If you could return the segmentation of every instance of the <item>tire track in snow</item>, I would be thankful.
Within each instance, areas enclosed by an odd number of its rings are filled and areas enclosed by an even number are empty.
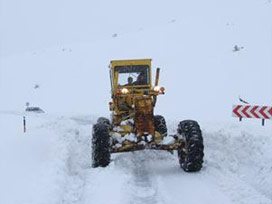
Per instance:
[[[90,137],[91,125],[89,121],[85,121],[85,117],[78,121],[71,118],[60,117],[50,121],[47,125],[48,127],[55,130],[60,136],[60,142],[63,148],[59,151],[63,151],[61,160],[66,164],[64,165],[65,179],[64,183],[62,184],[63,188],[59,203],[66,204],[79,204],[83,203],[85,186],[86,186],[87,173],[90,168],[91,155],[90,146]]]
[[[69,145],[68,148],[68,157],[66,162],[67,170],[66,180],[64,192],[63,197],[61,203],[66,204],[78,204],[82,203],[83,198],[83,194],[86,183],[86,171],[88,168],[88,152],[85,151],[88,146],[88,143],[86,142],[86,138],[84,134],[82,135],[78,129],[74,129],[74,134],[68,134],[68,138],[71,135],[73,139],[71,140]]]
[[[132,191],[132,192],[130,204],[140,204],[144,203],[149,204],[157,204],[157,189],[152,179],[149,171],[148,170],[145,162],[137,161],[138,159],[134,157],[133,162],[135,162],[135,164],[134,168],[132,172],[133,176],[133,184],[135,185],[132,187],[136,189]]]
[[[150,161],[155,159],[156,161],[158,158],[158,152],[150,151],[138,151],[140,152],[125,153],[120,155],[116,157],[115,162],[118,167],[125,169],[125,171],[130,171],[131,179],[129,183],[129,201],[126,203],[133,204],[143,204],[141,203],[150,204],[164,204],[166,203],[159,193],[159,189],[156,172],[153,172],[151,166]]]

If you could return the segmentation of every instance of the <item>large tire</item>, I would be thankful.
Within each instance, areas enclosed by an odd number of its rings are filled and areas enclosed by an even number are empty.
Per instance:
[[[100,124],[105,124],[109,126],[110,124],[110,120],[104,117],[100,117],[97,119],[97,123],[99,124],[102,123]]]
[[[185,148],[178,150],[178,156],[180,165],[183,170],[187,172],[194,172],[199,171],[202,167],[203,160],[204,154],[204,149],[202,133],[199,125],[196,121],[190,120],[186,120],[181,122],[180,122],[178,126],[178,134],[182,135],[184,137],[185,141]]]
[[[95,167],[106,167],[110,162],[110,143],[109,130],[109,126],[105,124],[101,123],[100,123],[93,125],[92,136],[92,166]]]
[[[166,122],[164,117],[160,115],[155,115],[154,117],[154,121],[155,131],[159,132],[161,134],[165,137],[167,136],[167,127]]]

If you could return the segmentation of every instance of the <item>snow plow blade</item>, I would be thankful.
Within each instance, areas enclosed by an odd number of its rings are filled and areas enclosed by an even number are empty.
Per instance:
[[[183,141],[176,144],[170,144],[172,145],[164,144],[139,144],[127,145],[117,148],[113,148],[111,151],[111,153],[130,152],[132,151],[147,150],[162,150],[171,151],[180,149],[185,147],[185,143]]]

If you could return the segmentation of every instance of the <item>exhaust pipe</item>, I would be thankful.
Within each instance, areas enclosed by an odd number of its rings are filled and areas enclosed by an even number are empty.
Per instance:
[[[160,68],[157,68],[156,71],[155,86],[158,86],[159,80],[159,78]]]

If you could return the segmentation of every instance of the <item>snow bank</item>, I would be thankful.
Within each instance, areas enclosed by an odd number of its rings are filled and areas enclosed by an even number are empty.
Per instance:
[[[58,136],[54,131],[43,128],[43,129],[38,128],[35,126],[42,124],[45,120],[38,118],[31,118],[27,117],[28,128],[27,133],[23,133],[22,120],[22,116],[12,115],[4,115],[0,114],[0,128],[1,132],[0,155],[0,192],[2,192],[0,198],[0,203],[6,204],[19,203],[23,203],[27,204],[32,203],[55,203],[58,198],[58,192],[62,190],[60,185],[64,179],[63,168],[65,167],[65,163],[61,160],[59,158],[63,157],[63,150],[58,141]]]
[[[2,193],[0,199],[0,203],[6,204],[11,203],[25,203],[29,204],[50,203],[60,203],[63,201],[77,199],[78,195],[73,195],[79,193],[78,188],[83,185],[82,178],[84,169],[90,168],[90,156],[89,143],[91,126],[87,126],[82,128],[77,128],[77,123],[69,118],[50,116],[43,114],[25,114],[27,125],[27,132],[23,133],[22,121],[23,115],[20,113],[7,114],[0,113],[0,119],[1,141],[0,148],[0,190]],[[75,188],[75,194],[73,187]]]
[[[270,161],[272,161],[272,151],[271,147],[272,141],[272,125],[271,121],[267,121],[266,126],[262,127],[259,120],[259,124],[254,121],[245,121],[242,123],[237,122],[221,125],[214,125],[204,129],[203,133],[205,138],[206,160],[206,170],[207,172],[215,170],[221,174],[223,172],[227,174],[222,177],[222,181],[219,180],[220,185],[227,187],[226,191],[233,190],[231,197],[234,197],[242,203],[255,203],[257,199],[262,203],[267,203],[272,202],[272,191],[270,187],[272,184],[272,165]],[[229,181],[227,180],[234,180],[237,185],[233,186],[225,186]],[[261,195],[259,197],[255,195]],[[218,181],[219,178],[216,176]]]

